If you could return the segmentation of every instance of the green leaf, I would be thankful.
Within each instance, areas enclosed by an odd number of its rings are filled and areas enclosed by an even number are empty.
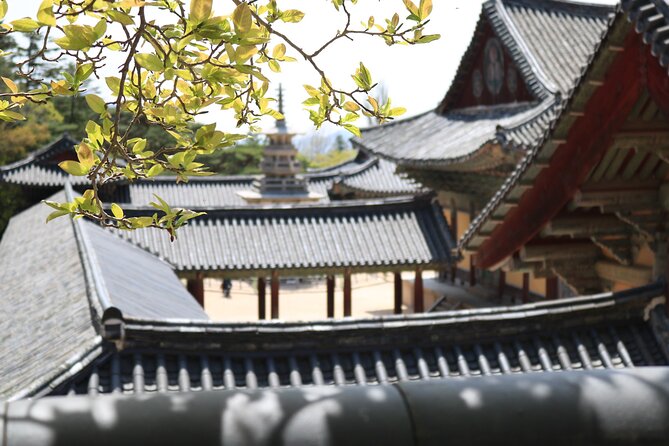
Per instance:
[[[123,219],[124,217],[124,213],[122,209],[118,204],[114,203],[112,203],[111,207],[111,211],[113,215],[116,219]]]
[[[0,20],[4,19],[8,9],[8,5],[6,0],[0,0]]]
[[[20,32],[30,32],[34,31],[40,27],[41,25],[33,19],[27,17],[20,19],[10,22],[10,23],[15,31]]]
[[[70,212],[65,210],[57,210],[52,212],[48,215],[46,219],[46,223],[48,223],[52,220],[59,217],[70,214]]]
[[[293,9],[289,10],[288,10],[281,13],[280,19],[285,22],[296,23],[300,22],[303,18],[305,14],[301,11]]]
[[[406,113],[406,108],[402,107],[395,107],[397,108],[392,108],[388,113],[388,114],[390,117],[394,117],[402,115],[405,113]]]
[[[75,176],[83,176],[87,175],[89,169],[88,169],[80,163],[75,161],[67,160],[69,161],[64,161],[58,164],[60,168],[69,174]]]
[[[1,77],[3,81],[12,93],[16,93],[18,92],[18,88],[14,82],[10,79],[5,77]]]
[[[134,20],[127,14],[121,11],[117,10],[111,10],[106,13],[109,18],[110,18],[114,21],[119,23],[123,25],[129,26],[134,24]]]
[[[242,2],[237,6],[233,12],[232,17],[236,32],[239,34],[244,34],[248,33],[251,29],[252,25],[252,14],[250,9],[247,4]]]
[[[194,21],[201,22],[209,18],[211,14],[212,8],[212,0],[192,0],[190,7],[190,14],[189,19]]]
[[[43,0],[41,4],[37,13],[37,18],[40,23],[47,26],[56,26],[56,20],[55,16],[53,12],[53,0]]]
[[[162,71],[164,67],[162,60],[156,55],[152,53],[141,53],[134,56],[137,63],[144,68],[153,71]]]
[[[430,35],[424,35],[420,37],[417,41],[417,43],[427,43],[440,39],[441,35],[439,34],[432,34]]]
[[[105,78],[105,81],[107,85],[114,94],[118,94],[119,92],[121,79],[117,77],[111,76]]]
[[[89,94],[84,97],[89,107],[96,113],[100,114],[106,112],[106,105],[104,100],[100,97],[94,94]]]
[[[353,112],[360,110],[360,109],[359,105],[354,102],[350,101],[348,101],[343,104],[343,108],[348,111]]]
[[[354,125],[350,124],[347,124],[343,127],[351,133],[358,137],[362,136],[361,135],[361,133],[358,127]]]
[[[0,120],[5,121],[9,121],[24,120],[26,119],[22,114],[18,113],[8,110],[2,110],[4,111],[0,111]]]
[[[276,59],[281,60],[286,53],[286,48],[285,44],[282,43],[275,46],[272,53],[272,57]]]
[[[164,169],[161,164],[157,164],[153,166],[147,171],[147,177],[154,177],[160,175],[164,170]]]
[[[92,167],[95,161],[94,153],[90,147],[85,143],[83,142],[76,146],[77,156],[82,167],[87,171]]]
[[[410,14],[414,15],[418,17],[420,15],[418,7],[410,0],[403,0],[405,6],[410,13]]]
[[[279,63],[275,60],[269,60],[268,63],[269,68],[274,72],[279,72],[281,71]]]
[[[421,0],[420,3],[420,16],[421,20],[423,20],[429,16],[432,11],[432,0]]]

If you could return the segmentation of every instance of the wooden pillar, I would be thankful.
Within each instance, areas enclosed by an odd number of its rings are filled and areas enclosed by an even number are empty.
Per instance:
[[[200,306],[204,308],[204,277],[203,273],[196,273],[195,278],[187,280],[187,289],[193,296]]]
[[[451,221],[451,230],[455,241],[457,244],[458,238],[457,212],[457,206],[456,202],[453,198],[451,201],[450,217]],[[451,282],[455,283],[456,278],[457,274],[457,269],[458,269],[456,260],[451,266]]]
[[[351,316],[352,312],[352,303],[351,280],[351,271],[349,267],[344,270],[343,295],[344,300],[343,305],[343,309],[344,317]]]
[[[474,264],[474,255],[473,253],[470,257],[470,265],[469,278],[470,286],[475,286],[476,284],[476,268]]]
[[[335,279],[333,275],[329,275],[326,277],[327,299],[327,318],[335,318]]]
[[[523,279],[522,298],[522,302],[525,303],[529,302],[529,292],[530,280],[529,273],[525,272],[527,273],[523,273]]]
[[[499,272],[498,285],[498,299],[501,300],[503,299],[505,290],[506,288],[506,275],[505,271],[500,270]]]
[[[275,319],[279,318],[279,276],[278,271],[274,270],[271,274],[271,318]]]
[[[257,287],[258,285],[258,317],[260,321],[266,319],[266,282],[264,277],[259,277]]]
[[[558,298],[558,277],[551,277],[546,279],[546,300],[554,300]]]
[[[402,314],[402,281],[401,272],[395,272],[394,275],[394,314]]]
[[[422,275],[422,270],[419,268],[417,268],[415,273],[414,292],[414,313],[420,313],[424,312],[424,291]]]

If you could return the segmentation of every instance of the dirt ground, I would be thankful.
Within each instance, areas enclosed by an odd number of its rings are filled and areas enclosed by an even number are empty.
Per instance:
[[[256,321],[258,317],[256,281],[234,280],[230,298],[224,298],[221,288],[221,280],[213,279],[205,279],[205,310],[212,319],[218,321]],[[326,318],[326,287],[324,278],[315,278],[301,281],[294,279],[283,280],[280,287],[279,316],[281,320],[293,321],[300,320],[317,320]],[[358,274],[352,276],[352,317],[371,317],[392,314],[394,297],[393,274]],[[335,317],[343,317],[343,306],[342,279],[338,278],[336,283],[335,304]],[[269,304],[270,298],[268,284],[266,302],[266,315],[270,314]]]

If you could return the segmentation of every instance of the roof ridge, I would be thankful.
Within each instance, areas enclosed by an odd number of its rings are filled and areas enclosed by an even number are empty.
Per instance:
[[[297,205],[293,204],[278,205],[274,204],[268,205],[258,204],[218,207],[212,207],[192,208],[196,211],[206,212],[208,215],[222,213],[227,215],[238,214],[250,214],[259,216],[265,213],[280,213],[298,214],[302,212],[309,211],[313,212],[325,210],[344,211],[379,209],[395,206],[405,206],[409,207],[424,203],[432,200],[436,194],[433,191],[416,195],[406,195],[389,197],[351,200],[337,200],[326,203],[305,203]],[[125,205],[124,210],[128,213],[147,211],[155,212],[154,208],[142,205],[136,206]]]
[[[534,76],[539,81],[546,91],[554,95],[558,93],[559,89],[548,77],[541,67],[533,53],[526,44],[514,22],[509,16],[506,10],[503,0],[496,0],[495,5],[498,16],[505,26],[509,34],[513,39],[514,43],[519,47],[521,55],[524,57],[531,68]],[[511,51],[512,58],[516,59],[513,51]],[[504,37],[500,36],[503,41]]]
[[[394,326],[406,327],[407,322],[424,323],[433,328],[441,322],[458,322],[476,320],[480,321],[491,320],[507,320],[513,317],[524,318],[549,314],[592,309],[597,305],[612,306],[635,300],[650,300],[662,294],[665,286],[663,280],[654,283],[623,291],[602,293],[555,300],[517,305],[466,309],[442,312],[379,316],[370,318],[351,318],[309,321],[290,321],[270,320],[254,322],[231,322],[184,320],[180,321],[170,320],[159,321],[137,318],[132,318],[133,323],[165,333],[172,327],[179,332],[214,332],[218,329],[227,332],[279,333],[284,332],[306,331],[321,332],[325,329],[340,330],[378,327],[388,329]],[[141,334],[147,329],[140,329]]]
[[[104,312],[113,307],[108,292],[107,286],[103,277],[97,257],[86,232],[81,218],[71,218],[71,221],[80,256],[82,267],[85,273],[84,276],[87,285],[89,301],[93,309],[97,311],[97,316],[102,320]],[[65,189],[66,200],[71,201],[74,199],[74,193],[72,187],[69,182],[66,182]],[[101,327],[96,327],[99,331]]]

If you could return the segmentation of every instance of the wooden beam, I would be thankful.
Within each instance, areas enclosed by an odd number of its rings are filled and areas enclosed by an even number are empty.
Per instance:
[[[520,251],[520,259],[526,262],[554,260],[559,259],[592,258],[596,257],[599,253],[598,247],[592,243],[588,242],[569,242],[567,243],[548,243],[527,245],[522,247]]]
[[[257,282],[258,302],[258,317],[260,321],[266,319],[266,282],[264,277],[259,277]]]
[[[395,272],[394,275],[394,314],[402,314],[402,302],[403,298],[402,293],[402,285],[403,287],[402,281],[401,272]]]
[[[615,262],[607,261],[599,261],[595,263],[595,270],[599,277],[610,282],[620,282],[634,286],[640,286],[648,284],[652,281],[652,269],[647,267],[621,265]]]
[[[328,275],[326,278],[327,308],[327,318],[335,318],[335,277],[332,275]]]
[[[195,299],[202,308],[204,308],[204,277],[203,273],[197,272],[195,278],[189,279],[187,281],[187,289],[190,293]]]
[[[580,215],[566,214],[568,215],[559,216],[548,222],[541,233],[544,236],[568,236],[576,238],[605,235],[629,234],[629,226],[612,214]]]
[[[417,268],[415,272],[414,291],[414,313],[424,313],[424,288],[421,268]]]
[[[605,213],[610,212],[629,211],[636,210],[655,209],[659,207],[658,194],[657,190],[640,190],[632,189],[629,190],[589,191],[578,191],[574,196],[569,206],[571,209],[582,208],[597,208]]]
[[[349,317],[352,313],[352,300],[351,277],[351,271],[349,267],[344,270],[343,293],[343,309],[344,317]]]
[[[274,270],[271,274],[271,319],[279,319],[279,287],[280,287],[278,271]]]
[[[521,299],[522,297],[522,302],[525,303],[529,302],[530,277],[529,273],[523,273],[523,281],[522,292]]]

